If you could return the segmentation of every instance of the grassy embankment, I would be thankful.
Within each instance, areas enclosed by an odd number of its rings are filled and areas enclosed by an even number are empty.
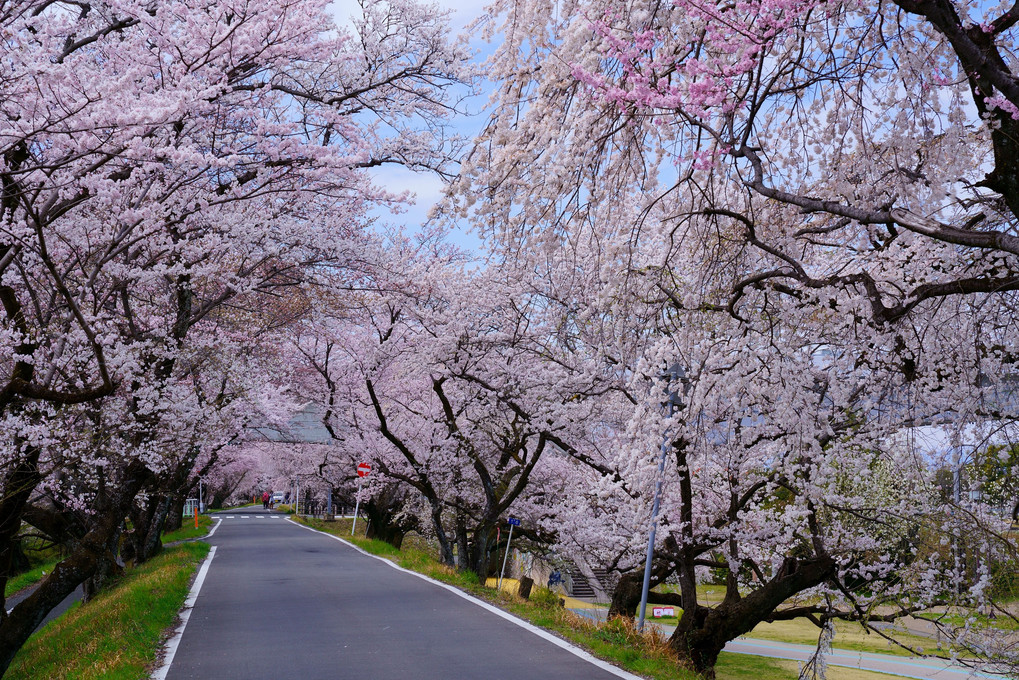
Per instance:
[[[191,577],[210,549],[204,542],[191,542],[168,548],[157,557],[139,567],[130,569],[111,587],[84,606],[76,604],[66,613],[32,637],[19,652],[5,676],[5,680],[139,680],[148,677],[164,632],[173,625],[188,593]]]
[[[41,557],[42,561],[38,562],[28,571],[11,578],[7,583],[5,589],[5,597],[9,597],[18,592],[41,581],[44,576],[52,570],[60,558],[55,549],[43,553]],[[193,517],[185,519],[182,528],[178,530],[164,533],[162,539],[165,544],[202,537],[208,533],[212,524],[212,519],[206,515],[199,515],[198,522],[198,528],[195,528]]]
[[[193,517],[185,518],[181,528],[177,530],[169,532],[165,532],[162,536],[162,542],[166,544],[203,537],[208,533],[212,526],[213,520],[209,515],[198,515],[198,528],[195,527],[195,521]]]
[[[662,638],[655,635],[640,635],[632,626],[617,620],[606,624],[596,624],[558,606],[558,595],[536,586],[530,600],[526,601],[512,594],[483,586],[473,574],[459,572],[438,563],[428,545],[414,536],[408,537],[400,551],[381,541],[365,539],[359,522],[358,537],[350,537],[351,521],[342,519],[332,522],[310,519],[301,519],[309,526],[338,536],[355,544],[367,552],[383,557],[403,567],[457,587],[556,634],[589,651],[594,655],[635,673],[660,680],[695,680],[697,676],[679,666]],[[797,663],[744,655],[723,653],[716,669],[718,680],[791,680],[799,676]],[[886,680],[891,676],[859,670],[829,667],[828,680]]]
[[[21,541],[30,565],[30,569],[9,579],[5,587],[5,598],[41,580],[45,574],[50,572],[62,557],[60,547],[49,545],[43,538],[24,536]]]

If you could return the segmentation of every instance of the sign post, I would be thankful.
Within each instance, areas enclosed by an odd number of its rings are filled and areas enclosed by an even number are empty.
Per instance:
[[[647,548],[637,628],[637,632],[643,632],[649,592],[652,563],[660,501],[666,459],[672,447],[668,422],[661,446],[661,457],[659,463],[651,515],[651,523]],[[665,374],[660,377],[667,382],[666,390],[668,397],[667,401],[663,405],[666,409],[666,415],[669,419],[674,415],[675,411],[684,407],[678,393],[671,390],[671,382],[686,379],[685,369],[677,363],[672,365]]]
[[[506,549],[498,583],[498,588],[500,591],[504,575],[507,560],[510,549],[513,530],[514,526],[519,526],[521,523],[519,519],[510,517],[508,520],[510,527]]]
[[[356,494],[356,499],[355,512],[352,524],[351,536],[354,536],[359,509],[360,499],[360,494],[364,479],[371,472],[371,466],[369,463],[363,462],[357,466],[357,474],[359,478],[358,488]]]

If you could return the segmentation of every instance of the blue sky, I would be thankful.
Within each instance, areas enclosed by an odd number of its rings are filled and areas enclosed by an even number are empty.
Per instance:
[[[440,200],[444,184],[435,174],[412,171],[396,165],[373,169],[372,173],[380,186],[399,192],[408,190],[414,194],[414,203],[407,206],[404,212],[396,214],[384,209],[379,209],[372,213],[385,223],[401,226],[413,232],[426,221],[429,210]],[[481,95],[468,102],[468,109],[474,115],[463,116],[454,121],[454,130],[459,134],[471,139],[480,131],[486,120],[484,109],[490,90],[487,82],[482,85],[483,91]],[[468,24],[482,13],[483,4],[470,0],[441,0],[433,4],[452,13],[451,22],[453,30],[457,33],[463,32]],[[361,12],[357,0],[337,0],[330,6],[340,25],[348,23],[350,16]],[[455,244],[475,251],[479,250],[480,242],[477,237],[469,233],[467,225],[462,225],[450,238]],[[492,48],[476,37],[470,43],[479,54],[479,62]]]

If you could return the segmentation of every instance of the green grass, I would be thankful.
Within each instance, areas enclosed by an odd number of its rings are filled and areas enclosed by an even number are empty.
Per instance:
[[[1019,622],[1005,616],[991,618],[980,613],[971,611],[967,613],[929,613],[916,616],[931,621],[939,622],[950,627],[962,628],[968,623],[977,628],[994,628],[1007,631],[1019,631]]]
[[[722,652],[716,665],[717,680],[777,680],[781,679],[792,680],[798,678],[799,667],[796,661],[774,659]],[[828,665],[826,675],[829,680],[888,680],[899,677],[876,672]]]
[[[192,542],[169,548],[157,557],[135,569],[131,569],[113,586],[85,605],[76,605],[29,640],[14,659],[4,680],[139,680],[149,677],[149,669],[156,660],[156,651],[165,630],[173,625],[188,593],[192,575],[210,548],[206,543]]]
[[[60,559],[55,557],[33,567],[31,570],[10,578],[5,588],[5,598],[41,581],[44,576],[51,571]],[[199,527],[194,528],[194,518],[186,518],[181,529],[170,532],[164,532],[162,539],[164,543],[170,543],[178,541],[202,537],[207,534],[212,524],[212,519],[206,515],[200,515],[198,519]]]
[[[847,650],[903,656],[911,656],[911,653],[873,632],[868,633],[857,623],[837,621],[835,627],[835,636],[832,643],[833,647]],[[819,629],[807,619],[795,619],[793,620],[759,624],[747,637],[783,642],[811,645],[817,645]],[[885,632],[905,645],[932,652],[937,644],[934,640],[896,631]]]
[[[836,621],[836,633],[833,643],[834,647],[846,650],[902,656],[913,656],[911,652],[891,642],[877,633],[865,631],[859,623]],[[793,620],[759,624],[746,637],[782,642],[816,646],[819,629],[806,618],[798,618]],[[936,640],[895,630],[888,630],[884,632],[908,647],[930,653],[939,651]],[[720,603],[724,598],[726,590],[725,585],[698,584],[698,601],[709,606]],[[651,609],[654,596],[654,590],[650,594],[646,620],[673,626],[677,625],[678,617],[651,618]],[[678,592],[678,586],[668,585],[661,588],[664,592]],[[971,656],[966,650],[956,650],[961,656]],[[677,607],[677,614],[682,611]],[[941,649],[945,654],[948,649]]]
[[[169,532],[165,532],[162,536],[162,541],[166,543],[203,537],[208,533],[213,521],[208,515],[198,515],[198,529],[195,528],[195,522],[193,517],[184,518],[183,524],[181,529]]]
[[[28,571],[13,577],[7,583],[5,589],[5,597],[8,597],[38,582],[48,573],[52,570],[59,560],[54,559],[38,565]]]

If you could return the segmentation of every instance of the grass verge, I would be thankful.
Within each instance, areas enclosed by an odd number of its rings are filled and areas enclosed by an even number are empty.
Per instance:
[[[5,587],[5,598],[10,596],[41,581],[43,577],[53,569],[59,560],[58,557],[37,565],[30,570],[9,579]],[[203,537],[209,532],[213,519],[206,515],[199,515],[199,528],[195,528],[193,518],[185,519],[183,527],[178,530],[164,533],[162,537],[163,544]]]
[[[193,517],[185,518],[180,529],[169,532],[165,532],[162,536],[163,544],[179,541],[203,537],[208,533],[212,525],[213,521],[211,517],[207,515],[198,515],[198,528],[195,527],[195,522]]]
[[[643,635],[637,632],[633,624],[621,619],[601,624],[582,618],[559,606],[559,596],[544,588],[535,587],[530,601],[483,586],[474,574],[462,573],[438,563],[428,545],[415,536],[408,537],[400,550],[384,542],[364,538],[362,528],[354,538],[350,535],[351,521],[341,519],[331,522],[310,518],[300,518],[301,522],[312,528],[339,536],[368,552],[389,559],[400,566],[457,587],[540,627],[550,631],[599,657],[631,672],[659,680],[697,680],[699,676],[680,666],[663,638],[655,634]],[[792,680],[798,677],[797,663],[746,655],[723,653],[716,668],[716,680]],[[888,675],[853,669],[829,667],[828,680],[888,680]]]
[[[8,597],[26,588],[39,582],[48,573],[53,569],[59,560],[55,559],[38,565],[28,571],[13,577],[8,581],[5,587],[5,597]]]
[[[148,677],[150,668],[155,661],[157,648],[165,630],[173,625],[188,593],[192,576],[210,549],[206,543],[194,542],[171,547],[147,563],[129,571],[112,587],[102,593],[87,605],[77,605],[31,638],[19,652],[5,676],[5,680],[138,680]]]

